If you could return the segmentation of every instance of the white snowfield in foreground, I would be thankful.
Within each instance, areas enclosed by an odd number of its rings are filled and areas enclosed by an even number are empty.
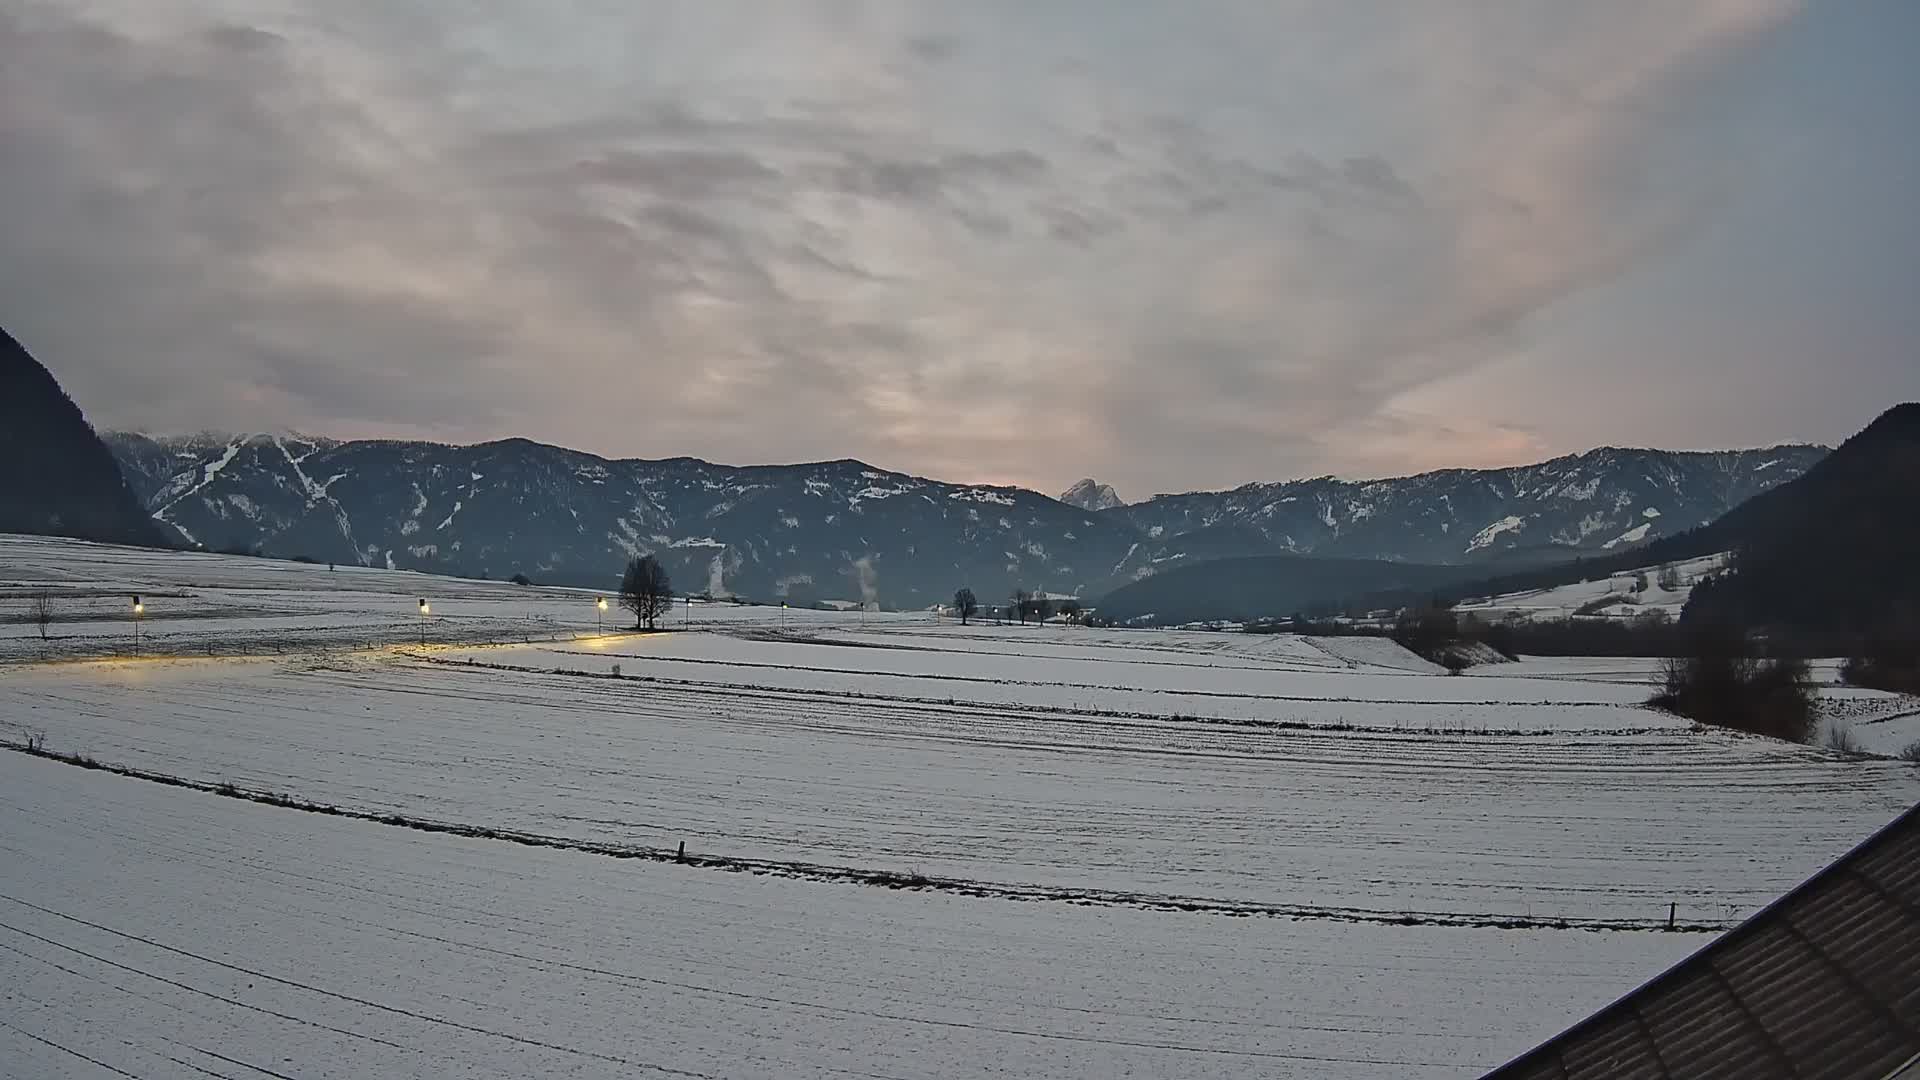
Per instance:
[[[1697,935],[1390,927],[1027,903],[786,880],[435,835],[227,799],[0,753],[0,807],[7,868],[0,896],[0,1073],[49,1080],[113,1075],[78,1054],[134,1076],[459,1077],[844,1077],[1063,1076],[1301,1077],[1472,1076],[1680,958],[1702,941]]]
[[[1814,872],[1920,798],[1920,768],[1697,729],[1639,706],[1658,665],[1642,660],[1537,660],[1449,678],[1387,641],[957,624],[929,617],[695,605],[688,632],[594,635],[589,593],[0,536],[0,741],[89,757],[131,776],[0,750],[0,1077],[1051,1076],[1474,1077],[1626,992]],[[1903,699],[1830,689],[1829,717],[1898,734]],[[150,597],[140,658],[127,658],[125,593]],[[44,643],[24,601],[56,590],[61,607]],[[1662,933],[1670,902],[1689,931]],[[272,792],[308,808],[249,801]]]

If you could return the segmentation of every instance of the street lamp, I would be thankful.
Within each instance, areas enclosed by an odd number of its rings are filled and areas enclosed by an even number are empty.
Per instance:
[[[605,596],[596,599],[596,630],[597,634],[604,634],[603,619],[608,606]]]
[[[426,619],[430,614],[430,606],[426,598],[419,598],[418,603],[419,613],[422,617],[421,628],[421,646],[425,646],[427,642],[427,624]]]
[[[131,596],[132,602],[132,615],[134,626],[134,642],[136,655],[138,653],[140,641],[140,624],[144,611],[144,605],[139,595],[135,594]]]
[[[685,596],[685,606],[683,614],[683,630],[687,629],[690,619],[691,608],[693,601],[691,594]]]

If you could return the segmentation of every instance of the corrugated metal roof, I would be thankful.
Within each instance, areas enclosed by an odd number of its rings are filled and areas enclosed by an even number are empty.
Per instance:
[[[1912,1074],[1920,1046],[1920,806],[1916,806],[1832,865],[1685,961],[1542,1046],[1489,1074],[1485,1080],[1701,1080],[1793,1077],[1814,1080],[1883,1080]]]

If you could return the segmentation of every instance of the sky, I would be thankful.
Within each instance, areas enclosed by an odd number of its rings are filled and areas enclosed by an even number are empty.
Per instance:
[[[1920,397],[1920,152],[1908,126],[1920,100],[1920,5],[1907,0],[1154,0],[763,0],[0,0],[0,322],[49,367],[99,427],[481,440],[519,435],[615,457],[695,456],[735,464],[852,458],[925,476],[1056,490],[1093,475],[1130,497],[1331,473],[1353,477],[1520,463],[1606,444],[1698,448],[1840,441],[1890,404]]]

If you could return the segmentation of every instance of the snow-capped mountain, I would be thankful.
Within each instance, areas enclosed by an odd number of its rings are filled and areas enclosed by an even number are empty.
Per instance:
[[[730,467],[689,459],[615,461],[522,440],[463,446],[387,441],[332,442],[285,435],[151,437],[115,433],[107,438],[153,515],[209,549],[260,549],[272,554],[503,578],[520,572],[547,583],[612,585],[630,554],[654,553],[666,563],[677,590],[808,603],[824,599],[863,600],[910,608],[950,599],[956,587],[969,584],[985,599],[1005,595],[1015,584],[1068,591],[1104,574],[1137,539],[1127,523],[1107,520],[1017,488],[947,484],[842,461],[785,466]]]
[[[1618,550],[1706,524],[1752,496],[1798,477],[1829,452],[1823,447],[1790,445],[1761,450],[1697,452],[1604,448],[1528,466],[1488,470],[1443,470],[1404,478],[1358,482],[1324,478],[1245,486],[1229,491],[1163,495],[1114,511],[1152,539],[1224,528],[1257,534],[1281,552],[1431,563],[1457,563],[1506,556]]]
[[[517,439],[470,446],[388,441],[339,442],[295,435],[151,437],[113,432],[104,438],[153,516],[209,549],[234,549],[500,578],[522,572],[541,582],[609,586],[630,554],[653,553],[666,562],[678,589],[807,603],[834,598],[913,608],[943,601],[964,584],[990,604],[1016,586],[1091,597],[1175,566],[1211,559],[1287,552],[1448,564],[1539,548],[1561,553],[1618,549],[1699,524],[1754,493],[1797,476],[1825,452],[1808,446],[1707,455],[1608,449],[1519,469],[1442,472],[1365,484],[1322,479],[1171,496],[1092,512],[1021,488],[950,484],[879,469],[854,461],[735,468],[691,459],[615,460]]]
[[[1070,506],[1089,511],[1102,511],[1124,506],[1124,502],[1111,485],[1098,483],[1090,477],[1077,482],[1058,497],[1060,501]]]

